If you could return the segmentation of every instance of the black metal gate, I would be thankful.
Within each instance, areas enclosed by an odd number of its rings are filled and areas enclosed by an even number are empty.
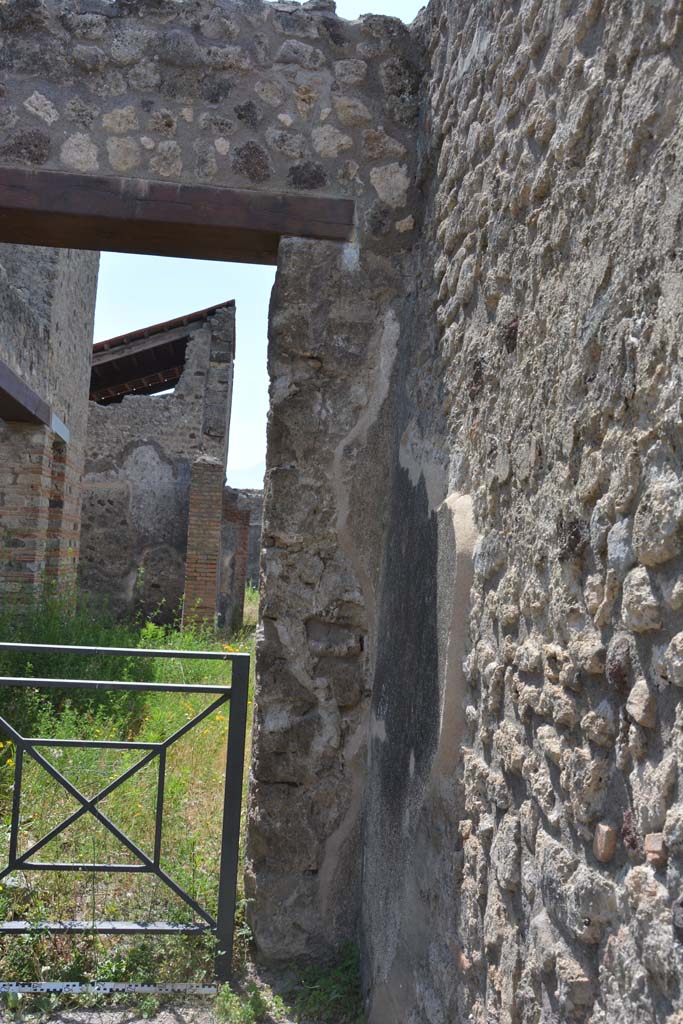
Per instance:
[[[191,909],[200,923],[186,924],[154,921],[12,921],[0,923],[0,934],[19,934],[38,931],[48,933],[94,933],[111,935],[200,934],[210,930],[218,940],[215,968],[217,982],[230,980],[235,918],[250,656],[244,653],[104,648],[0,643],[0,650],[16,652],[44,652],[150,658],[223,661],[232,665],[230,686],[35,678],[0,677],[0,687],[135,691],[177,694],[205,694],[213,698],[209,705],[161,743],[24,737],[0,713],[0,726],[15,745],[14,787],[7,866],[0,871],[0,882],[12,872],[56,871],[61,872],[137,873],[154,875]],[[223,809],[221,851],[218,872],[218,904],[215,918],[160,867],[164,820],[164,798],[167,751],[180,739],[228,702],[229,706],[228,744]],[[18,852],[23,768],[27,757],[38,763],[78,804],[79,808],[22,853]],[[153,856],[149,856],[98,807],[104,799],[153,761],[158,761],[158,773]],[[43,748],[91,748],[140,751],[142,758],[92,798],[88,798],[40,753]],[[34,859],[45,846],[84,815],[91,815],[135,857],[136,863],[113,864],[44,862]],[[73,991],[74,987],[91,991],[117,990],[150,991],[156,987],[115,984],[76,986],[72,983],[48,982],[21,985],[0,981],[0,992]],[[161,990],[207,987],[162,985]]]

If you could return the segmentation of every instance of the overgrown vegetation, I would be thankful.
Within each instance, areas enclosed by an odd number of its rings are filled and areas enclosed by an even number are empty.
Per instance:
[[[0,979],[20,981],[58,980],[87,982],[118,981],[145,983],[171,981],[210,982],[216,945],[210,935],[143,938],[45,934],[37,930],[26,935],[0,939]],[[162,867],[211,913],[216,911],[221,798],[228,714],[225,705],[170,749],[167,762]],[[3,715],[25,735],[138,742],[160,742],[198,713],[207,704],[207,696],[63,689],[17,688],[1,692]],[[193,911],[148,875],[38,872],[17,872],[0,883],[0,913],[3,919],[44,920],[95,919],[191,921]],[[248,589],[244,629],[228,641],[207,628],[112,622],[104,609],[51,596],[32,606],[0,610],[0,639],[8,641],[81,646],[253,652],[254,629],[258,616],[258,592]],[[235,949],[238,979],[236,991],[224,987],[217,1000],[217,1015],[228,1024],[278,1024],[296,1020],[324,1024],[355,1024],[362,1019],[356,953],[350,947],[336,966],[305,970],[277,993],[254,975],[244,893],[240,893]],[[0,675],[20,677],[223,684],[229,681],[229,666],[216,662],[43,652],[0,652]],[[79,806],[40,766],[25,758],[19,852],[28,848]],[[100,809],[146,852],[153,848],[158,766],[153,761],[103,801]],[[92,796],[141,758],[142,751],[46,747],[42,753],[85,795]],[[36,859],[55,862],[130,863],[135,858],[88,813],[41,850]],[[0,734],[0,863],[7,848],[13,790],[15,750],[10,737]],[[49,1012],[64,1005],[94,1005],[93,997],[31,996],[18,1001],[10,1017],[46,1019]],[[137,999],[137,1011],[151,1018],[160,1006],[156,997]],[[108,996],[107,1005],[131,1004],[131,996]]]

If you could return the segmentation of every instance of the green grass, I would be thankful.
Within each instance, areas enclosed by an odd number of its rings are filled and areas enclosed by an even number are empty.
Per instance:
[[[259,593],[258,589],[247,583],[245,594],[244,611],[243,616],[244,626],[248,628],[256,626],[258,622],[259,606]]]
[[[162,868],[215,916],[223,783],[229,705],[225,705],[170,748],[167,761]],[[215,945],[212,937],[171,937],[149,940],[80,936],[48,936],[37,931],[26,936],[0,939],[0,978],[19,981],[206,981],[211,978]],[[209,698],[200,694],[123,694],[81,690],[3,690],[3,714],[27,736],[157,742],[166,738],[206,706]],[[0,913],[4,919],[49,920],[75,919],[164,920],[190,922],[194,912],[159,882],[147,875],[39,872],[16,873],[0,884]],[[246,629],[229,641],[206,628],[112,623],[102,610],[50,597],[30,608],[0,612],[0,636],[5,640],[74,645],[253,651],[253,629]],[[83,656],[50,653],[0,654],[0,675],[187,683],[229,684],[230,668],[226,662]],[[19,850],[26,849],[79,806],[39,765],[26,758],[22,794]],[[155,760],[102,802],[101,810],[148,854],[152,854],[158,764]],[[136,858],[90,815],[86,815],[39,852],[37,859],[62,862],[130,863]],[[139,751],[48,748],[41,751],[85,795],[92,796],[143,756]],[[0,733],[0,846],[7,848],[14,778],[15,747],[8,736]]]

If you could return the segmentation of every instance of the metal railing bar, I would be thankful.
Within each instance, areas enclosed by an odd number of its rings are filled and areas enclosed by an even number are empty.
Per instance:
[[[80,921],[42,922],[11,921],[0,925],[0,935],[43,932],[54,933],[75,932],[109,934],[199,934],[212,930],[218,941],[215,969],[219,980],[229,980],[234,936],[242,780],[251,655],[226,651],[188,651],[37,644],[0,642],[0,651],[60,652],[83,655],[117,656],[223,662],[232,664],[232,685],[165,683],[14,677],[0,677],[0,688],[30,688],[134,691],[210,695],[214,700],[162,742],[25,738],[0,715],[0,729],[16,743],[13,804],[9,840],[9,866],[0,873],[0,880],[14,871],[89,872],[103,874],[153,874],[204,923],[179,924],[170,922]],[[201,722],[230,702],[220,865],[217,921],[161,867],[167,750]],[[81,806],[24,853],[17,855],[21,817],[23,770],[27,754]],[[159,760],[154,836],[154,853],[152,859],[96,806],[158,756]],[[85,797],[38,749],[51,747],[148,751],[146,755],[92,798]],[[77,820],[89,812],[138,862],[129,864],[46,862],[29,859]],[[73,983],[49,982],[35,984],[53,992]],[[0,992],[14,985],[0,981]],[[34,983],[27,983],[25,991],[34,990]],[[152,985],[151,992],[164,986]]]
[[[115,838],[129,849],[133,854],[144,862],[150,859],[123,833],[90,801],[57,769],[35,749],[26,746],[25,752],[35,761],[76,800],[113,834]],[[0,726],[16,741],[22,742],[23,738],[7,721],[0,717]],[[151,758],[157,754],[151,754],[147,756]]]
[[[23,760],[23,743],[17,743],[15,749],[15,761],[14,786],[10,830],[9,853],[9,861],[11,865],[16,862],[17,854],[20,817],[21,791]]]
[[[23,651],[36,652],[61,652],[88,656],[97,655],[158,658],[190,660],[217,660],[231,662],[239,662],[245,659],[249,659],[251,655],[238,652],[167,650],[161,650],[138,648],[121,648],[55,645],[0,642],[0,651],[19,652]]]
[[[30,862],[23,860],[20,867],[15,870],[30,871],[89,872],[116,873],[150,873],[150,869],[144,864],[137,865],[131,864],[93,864],[34,862]]]
[[[206,925],[191,924],[185,925],[166,922],[126,922],[104,921],[94,922],[86,921],[43,922],[12,921],[0,925],[0,934],[23,934],[40,932],[55,933],[73,932],[77,933],[124,934],[154,933],[161,934],[203,934],[210,930]]]
[[[118,681],[72,680],[44,678],[9,677],[0,677],[0,687],[98,690],[124,690],[128,692],[175,692],[205,694],[221,693],[229,695],[231,691],[231,687],[192,684],[154,683],[130,683]]]
[[[158,751],[154,751],[143,758],[92,798],[92,800],[87,802],[87,806],[82,806],[49,832],[45,836],[12,862],[10,858],[10,866],[0,872],[0,881],[9,874],[21,867],[24,861],[31,857],[72,824],[91,810],[90,804],[94,805],[104,799],[112,792],[143,768],[154,760],[158,755]],[[0,716],[0,727],[5,727],[9,724]],[[24,738],[20,737],[23,744]],[[18,736],[15,730],[11,730]]]
[[[241,822],[241,812],[250,668],[249,664],[240,664],[233,670],[233,681],[234,695],[231,701],[224,796],[217,918],[218,922],[216,931],[217,945],[215,968],[218,980],[226,982],[230,979],[232,968],[239,860],[239,841]]]
[[[90,748],[133,750],[149,750],[160,751],[163,747],[162,743],[94,740],[60,740],[45,738],[26,737],[24,741],[26,744],[39,747]]]

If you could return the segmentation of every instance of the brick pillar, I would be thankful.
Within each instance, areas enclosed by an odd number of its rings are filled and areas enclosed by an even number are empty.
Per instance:
[[[214,623],[216,618],[220,571],[222,507],[225,471],[223,463],[204,455],[193,464],[191,477],[183,618],[183,622],[194,621]]]
[[[44,579],[48,556],[47,548],[52,480],[53,435],[47,427],[21,423],[4,423],[0,428],[0,448],[2,452],[2,463],[0,467],[0,593],[20,595],[35,592]]]

